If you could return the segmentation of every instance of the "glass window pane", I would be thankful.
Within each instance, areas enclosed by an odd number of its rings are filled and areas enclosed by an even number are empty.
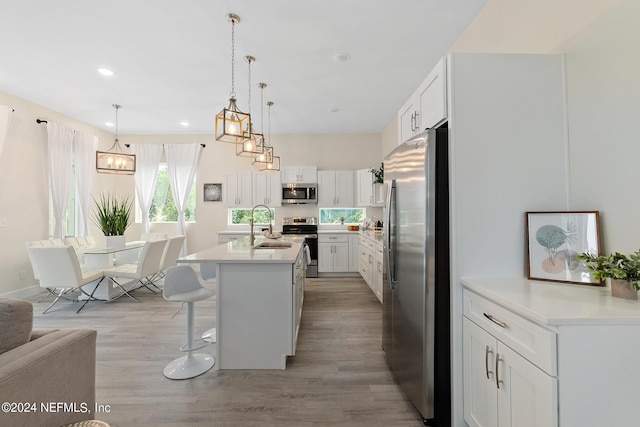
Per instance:
[[[249,224],[251,216],[251,209],[229,209],[229,225],[245,224]],[[254,225],[268,225],[273,221],[270,219],[275,217],[275,213],[274,209],[270,209],[271,214],[265,209],[256,209],[254,212]]]
[[[364,218],[365,212],[365,208],[320,208],[320,224],[340,224],[343,222],[346,224],[361,224]]]

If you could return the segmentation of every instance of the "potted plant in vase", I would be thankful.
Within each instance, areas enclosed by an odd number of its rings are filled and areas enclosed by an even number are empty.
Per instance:
[[[105,243],[107,247],[125,247],[125,238],[124,233],[131,223],[131,215],[133,204],[133,200],[128,196],[117,197],[108,193],[101,195],[99,201],[94,198],[95,208],[95,215],[94,222],[100,229],[105,237]]]
[[[611,279],[611,285],[612,295],[615,297],[631,299],[638,299],[637,291],[640,290],[640,250],[629,255],[625,255],[618,252],[613,253],[608,256],[593,256],[587,253],[583,253],[577,256],[578,259],[585,261],[588,269],[594,272],[594,279],[599,280]]]

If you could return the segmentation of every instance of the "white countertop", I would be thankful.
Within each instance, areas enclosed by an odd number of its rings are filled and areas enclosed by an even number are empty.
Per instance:
[[[480,295],[539,323],[550,325],[640,325],[640,300],[631,300],[612,297],[609,288],[583,285],[528,280],[521,278],[462,278],[461,282],[464,287]]]
[[[293,245],[289,248],[265,248],[255,249],[250,247],[249,242],[249,237],[239,239],[203,250],[177,259],[177,263],[199,263],[204,262],[227,263],[295,263],[302,246],[303,238],[292,236],[283,236],[282,240],[291,241]],[[255,244],[257,244],[266,238],[257,235],[255,239]]]

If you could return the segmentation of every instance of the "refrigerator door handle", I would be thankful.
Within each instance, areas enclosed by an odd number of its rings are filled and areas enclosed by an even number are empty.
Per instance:
[[[395,246],[397,227],[396,196],[396,181],[392,179],[388,193],[387,194],[386,207],[386,214],[385,223],[389,225],[386,228],[386,242],[387,272],[391,289],[395,289],[397,284],[395,267]]]

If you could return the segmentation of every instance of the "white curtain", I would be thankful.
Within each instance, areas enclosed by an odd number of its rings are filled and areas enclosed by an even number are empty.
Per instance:
[[[136,158],[135,188],[139,206],[142,213],[142,234],[148,233],[150,230],[149,211],[153,200],[154,191],[157,179],[157,176],[162,154],[163,146],[159,144],[136,144],[131,147]]]
[[[76,195],[80,213],[76,222],[76,236],[85,236],[89,235],[89,220],[91,213],[91,192],[96,172],[96,152],[98,145],[98,137],[89,135],[85,132],[77,131],[74,137],[75,173]]]
[[[167,144],[166,147],[168,177],[175,204],[178,211],[178,235],[186,235],[186,227],[184,210],[193,184],[199,161],[202,148],[199,144]],[[186,237],[181,252],[181,256],[186,256],[187,240]]]
[[[66,126],[48,120],[47,127],[48,140],[47,153],[49,182],[55,218],[54,238],[64,238],[64,224],[72,183],[72,150],[73,130]]]
[[[12,109],[5,105],[0,105],[0,157],[2,154],[2,152],[11,117]]]

